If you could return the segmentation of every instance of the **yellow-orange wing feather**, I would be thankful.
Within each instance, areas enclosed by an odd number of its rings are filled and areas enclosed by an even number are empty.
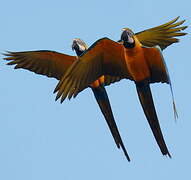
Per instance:
[[[43,50],[39,51],[35,51],[15,52],[8,52],[3,55],[9,56],[5,58],[4,59],[11,62],[7,63],[9,65],[16,65],[14,69],[21,68],[26,69],[30,71],[34,72],[38,74],[45,75],[49,77],[53,77],[59,80],[61,79],[61,78],[67,70],[77,59],[75,56],[72,56],[52,51]]]
[[[142,31],[135,34],[138,39],[141,43],[141,44],[145,46],[152,47],[158,45],[162,50],[169,46],[170,45],[179,41],[180,40],[174,37],[186,35],[188,33],[180,32],[181,31],[187,28],[187,26],[179,26],[181,25],[186,21],[184,20],[178,22],[176,21],[180,18],[178,17],[166,23],[159,26]]]
[[[74,56],[72,56],[60,53],[53,51],[43,50],[39,50],[41,51],[34,51],[14,52],[9,52],[3,55],[9,56],[3,59],[10,61],[7,65],[16,65],[14,69],[22,68],[34,72],[38,74],[45,75],[49,77],[53,77],[59,80],[60,80],[69,67],[72,63],[78,59]],[[112,76],[106,75],[104,79],[104,85],[108,86],[110,84],[121,80],[121,78]]]
[[[113,76],[105,75],[104,78],[104,85],[107,86],[108,86],[113,83],[117,82],[121,80],[121,77]]]
[[[66,73],[55,89],[55,92],[59,91],[58,92],[56,99],[58,99],[61,95],[61,103],[67,96],[72,97],[70,96],[75,96],[77,95],[79,91],[81,91],[101,76],[104,75],[109,75],[118,77],[123,78],[127,78],[132,79],[129,76],[126,64],[124,58],[124,49],[123,45],[120,44],[107,38],[102,38],[94,43],[79,59],[80,60],[76,61]]]

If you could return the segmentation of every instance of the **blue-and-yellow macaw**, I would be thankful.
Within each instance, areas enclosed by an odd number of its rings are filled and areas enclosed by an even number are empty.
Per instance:
[[[38,74],[45,75],[49,77],[53,77],[59,80],[61,79],[67,69],[76,61],[77,61],[79,56],[88,48],[84,41],[77,38],[73,40],[72,49],[76,51],[77,57],[59,53],[52,51],[43,50],[39,51],[14,52],[10,52],[6,55],[11,56],[4,59],[12,61],[7,64],[9,65],[15,65],[16,63],[15,69],[21,68],[29,70]],[[100,78],[94,82],[89,86],[92,90],[103,115],[105,118],[112,135],[117,146],[119,148],[121,147],[127,159],[130,160],[126,149],[124,145],[117,126],[113,115],[112,110],[108,96],[105,88],[103,83],[105,78],[109,85],[112,81],[116,81],[119,79],[108,76]]]

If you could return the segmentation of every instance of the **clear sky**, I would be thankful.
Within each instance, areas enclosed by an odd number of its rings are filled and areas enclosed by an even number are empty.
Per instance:
[[[0,179],[5,180],[55,180],[90,180],[142,179],[151,180],[172,179],[176,180],[183,179],[190,179],[191,145],[191,118],[190,95],[191,90],[190,79],[190,70],[191,62],[190,55],[191,47],[190,34],[181,38],[180,43],[172,45],[163,52],[172,80],[179,116],[176,124],[174,120],[169,86],[164,84],[153,84],[152,88],[156,107],[165,139],[172,155],[172,159],[162,156],[149,127],[138,100],[134,84],[128,80],[124,80],[107,88],[115,117],[125,144],[131,158],[130,164],[126,159],[121,150],[117,149],[102,115],[97,105],[90,89],[85,90],[74,100],[66,101],[62,104],[54,101],[55,97],[53,91],[57,83],[57,80],[34,74],[25,70],[15,70],[10,66],[6,66],[4,61],[0,60],[0,90],[1,94],[0,107]],[[190,26],[191,18],[191,0],[171,1],[163,0],[157,1],[151,0],[133,1],[127,0],[107,1],[99,0],[91,1],[87,0],[69,1],[50,0],[43,1],[37,0],[29,1],[19,0],[15,1],[9,0],[2,0],[0,10],[1,31],[0,36],[0,52],[11,51],[38,50],[54,50],[68,54],[75,55],[71,48],[72,39],[77,37],[82,39],[90,45],[98,39],[106,36],[114,40],[119,40],[122,27],[129,27],[136,32],[164,23],[178,16],[187,20],[185,24]],[[190,27],[185,31],[190,33]]]

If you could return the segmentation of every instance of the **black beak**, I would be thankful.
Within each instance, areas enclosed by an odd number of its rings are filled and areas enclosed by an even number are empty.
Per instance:
[[[73,51],[77,48],[77,44],[75,40],[72,45],[72,49]]]
[[[72,49],[74,52],[74,45],[72,43]]]
[[[122,32],[121,36],[121,40],[119,41],[128,41],[129,37],[129,34],[126,30]]]

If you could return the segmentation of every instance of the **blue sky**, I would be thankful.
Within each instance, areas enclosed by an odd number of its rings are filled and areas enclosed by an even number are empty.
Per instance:
[[[129,163],[125,158],[121,150],[117,149],[91,91],[88,89],[83,92],[74,100],[66,101],[62,104],[54,101],[55,97],[53,91],[57,83],[56,79],[51,79],[23,70],[13,70],[13,67],[6,66],[4,61],[0,61],[0,80],[1,84],[0,119],[0,179],[5,180],[50,180],[55,179],[59,180],[90,179],[145,179],[149,180],[170,179],[178,180],[190,178],[191,145],[190,140],[191,135],[190,94],[191,89],[190,80],[190,35],[181,38],[180,43],[172,45],[163,52],[172,80],[179,116],[179,120],[175,123],[173,115],[169,86],[162,84],[153,84],[152,88],[156,107],[165,139],[172,155],[172,159],[162,156],[145,118],[137,97],[134,85],[131,81],[124,80],[107,88],[114,114],[122,136],[132,161]],[[21,0],[13,1],[7,0],[1,2],[0,13],[1,30],[0,37],[0,52],[11,51],[37,50],[41,49],[54,50],[68,54],[75,55],[71,48],[72,39],[77,37],[82,39],[90,45],[98,39],[106,36],[114,40],[119,40],[122,27],[129,27],[136,32],[164,23],[178,16],[187,20],[185,24],[189,26],[191,21],[190,0],[175,2],[163,0],[157,1],[150,0],[134,1],[104,1],[100,0],[92,1],[83,0],[75,1],[42,1],[38,0],[28,1]],[[190,27],[185,31],[190,33]]]

